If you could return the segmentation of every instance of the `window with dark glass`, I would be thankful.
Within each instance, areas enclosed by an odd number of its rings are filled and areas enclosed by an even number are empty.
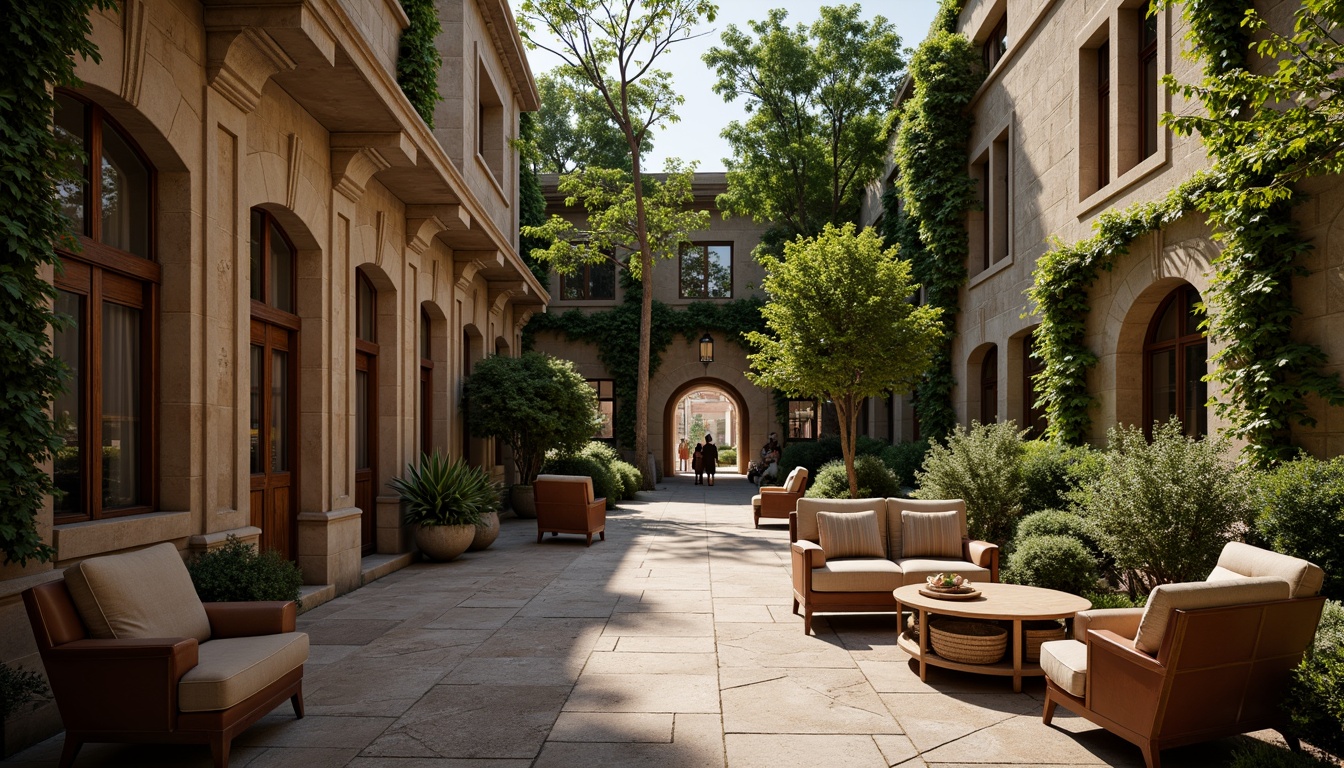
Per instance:
[[[1142,20],[1142,32],[1139,38],[1138,64],[1139,90],[1139,103],[1137,113],[1139,124],[1140,150],[1140,159],[1149,157],[1157,152],[1159,109],[1159,83],[1157,53],[1157,16],[1145,15],[1145,10],[1139,10]]]
[[[817,402],[813,400],[790,399],[788,403],[788,430],[787,435],[789,440],[814,440],[817,436],[818,414]]]
[[[1096,50],[1096,61],[1097,83],[1095,91],[1097,124],[1097,172],[1098,188],[1106,186],[1110,180],[1110,116],[1109,112],[1110,100],[1110,64],[1109,41],[1105,41]]]
[[[59,203],[82,247],[77,255],[57,246],[64,267],[55,276],[55,309],[71,321],[53,332],[54,353],[72,372],[67,390],[53,399],[53,416],[62,441],[54,454],[53,505],[58,523],[142,512],[153,509],[155,438],[155,321],[161,268],[152,260],[151,213],[154,203],[154,173],[132,142],[99,107],[59,90],[53,124],[56,134],[79,148],[88,160],[77,171],[79,180],[58,186]]]
[[[610,300],[615,298],[616,274],[616,264],[610,260],[596,264],[586,264],[579,266],[573,274],[560,276],[560,298],[567,300]]]
[[[420,357],[420,411],[421,453],[428,454],[433,453],[433,385],[434,363],[431,352],[431,320],[429,314],[422,309],[420,315],[419,349]]]
[[[1035,356],[1034,331],[1023,338],[1023,371],[1024,375],[1023,388],[1024,399],[1023,408],[1029,438],[1035,439],[1043,437],[1048,423],[1044,405],[1039,403],[1040,391],[1035,377],[1045,370],[1045,361]]]
[[[1207,435],[1207,384],[1203,379],[1207,372],[1207,339],[1200,327],[1198,306],[1203,300],[1194,288],[1187,285],[1177,289],[1163,301],[1149,327],[1144,351],[1147,383],[1145,390],[1145,430],[1150,430],[1153,423],[1179,418],[1187,435],[1197,437]]]
[[[982,58],[986,71],[992,69],[1005,54],[1008,48],[1007,29],[1007,14],[1005,13],[999,20],[993,28],[983,44],[982,49]]]
[[[732,298],[732,243],[696,243],[684,247],[679,258],[680,276],[680,298]]]
[[[598,404],[598,409],[602,423],[594,435],[594,439],[605,440],[614,440],[614,407],[615,403],[614,386],[614,380],[606,379],[591,379],[587,382],[596,392]]]
[[[980,368],[980,408],[979,421],[983,424],[990,424],[998,421],[998,373],[997,346],[992,346],[985,354],[982,360]]]

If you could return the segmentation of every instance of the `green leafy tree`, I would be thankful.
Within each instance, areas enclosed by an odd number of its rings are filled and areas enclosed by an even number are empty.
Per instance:
[[[476,364],[463,386],[467,422],[473,435],[482,438],[491,437],[502,440],[511,449],[519,484],[530,485],[536,477],[548,450],[571,453],[581,449],[600,426],[595,392],[570,362],[535,352],[528,352],[518,357],[492,356]]]
[[[51,326],[68,321],[52,312],[55,290],[44,276],[44,269],[60,263],[53,245],[79,250],[58,200],[57,186],[75,181],[82,163],[79,150],[53,132],[50,119],[56,107],[52,86],[78,85],[74,70],[77,59],[100,60],[91,39],[90,11],[112,8],[109,0],[69,0],[57,3],[6,3],[0,21],[5,43],[0,46],[0,159],[0,303],[0,376],[5,382],[0,398],[0,527],[0,560],[6,563],[49,559],[54,552],[39,536],[34,521],[53,485],[45,466],[62,441],[49,413],[51,398],[64,387],[65,367],[53,354],[49,336]]]
[[[765,242],[776,244],[797,236],[814,236],[825,223],[839,225],[856,218],[864,184],[881,173],[895,91],[904,68],[900,38],[890,21],[880,16],[864,23],[859,4],[820,7],[820,18],[810,25],[786,26],[787,11],[774,8],[763,21],[749,21],[749,33],[730,24],[721,37],[722,46],[713,48],[702,58],[719,76],[713,90],[729,102],[744,98],[748,119],[730,123],[723,133],[735,155],[727,161],[728,190],[718,201],[723,211],[774,225]]]
[[[612,120],[602,97],[584,82],[577,82],[562,71],[553,71],[541,75],[537,80],[541,104],[537,117],[538,172],[564,174],[588,167],[631,169],[631,156],[622,131]],[[653,149],[652,135],[645,133],[640,152],[646,154]]]
[[[692,418],[689,428],[689,441],[692,447],[702,442],[707,430],[702,414],[695,414]]]
[[[827,223],[819,236],[786,242],[783,257],[765,256],[762,261],[766,271],[763,288],[770,299],[762,310],[770,334],[752,332],[747,339],[757,350],[749,356],[754,369],[746,374],[756,384],[781,390],[793,397],[830,399],[835,405],[851,498],[857,498],[858,484],[854,466],[858,417],[864,398],[889,392],[908,393],[929,363],[931,352],[942,338],[939,309],[910,302],[918,287],[911,279],[909,262],[900,259],[896,248],[884,249],[881,237],[869,227],[859,232],[851,222],[840,228]]]
[[[654,483],[645,459],[648,453],[648,396],[652,347],[652,274],[655,258],[673,256],[674,250],[655,251],[670,240],[684,241],[686,232],[706,227],[708,216],[685,210],[683,201],[689,201],[691,172],[670,161],[667,182],[646,185],[643,167],[643,143],[653,127],[679,120],[674,110],[684,100],[672,89],[670,73],[654,67],[660,56],[672,46],[691,38],[700,19],[713,20],[718,6],[708,0],[523,0],[518,27],[530,45],[553,53],[562,60],[560,72],[595,89],[615,125],[622,131],[631,160],[628,183],[617,184],[621,170],[589,170],[573,177],[568,195],[585,203],[594,232],[589,243],[577,246],[559,240],[544,256],[560,269],[574,269],[579,260],[593,263],[609,257],[593,246],[620,238],[623,245],[636,253],[625,263],[642,285],[634,450],[648,490]]]
[[[535,248],[544,248],[546,243],[540,239],[523,234],[523,228],[542,225],[546,219],[545,211],[546,203],[541,187],[537,169],[540,158],[537,136],[537,116],[533,113],[524,112],[519,114],[519,138],[517,143],[521,159],[519,166],[519,223],[520,229],[519,252],[533,274],[543,286],[549,286],[549,267],[531,255]]]

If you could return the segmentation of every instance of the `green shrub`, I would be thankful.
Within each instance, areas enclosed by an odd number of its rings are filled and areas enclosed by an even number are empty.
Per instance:
[[[620,455],[613,446],[606,442],[602,441],[592,440],[585,444],[578,452],[579,454],[589,456],[606,465],[611,465],[621,460]]]
[[[1042,535],[1018,539],[1004,571],[1003,581],[1015,584],[1023,584],[1078,594],[1095,591],[1097,586],[1096,561],[1082,542],[1068,535]]]
[[[916,441],[899,443],[885,447],[880,454],[882,460],[893,473],[902,487],[917,487],[916,473],[922,468],[930,444],[925,440]]]
[[[577,454],[566,456],[549,456],[542,468],[542,474],[556,474],[592,477],[595,496],[605,498],[607,510],[614,508],[623,492],[623,484],[619,485],[615,473],[610,466],[589,455]]]
[[[188,563],[188,569],[199,598],[204,602],[216,602],[293,600],[302,605],[299,595],[303,577],[297,565],[285,559],[276,550],[259,551],[230,534],[223,546],[200,554]]]
[[[401,495],[403,510],[403,521],[408,524],[429,527],[463,525],[478,525],[487,514],[499,511],[499,489],[484,468],[472,466],[462,459],[451,461],[436,450],[433,454],[422,454],[418,465],[407,465],[406,477],[394,477],[388,484]]]
[[[622,500],[634,499],[637,492],[641,490],[642,478],[637,468],[628,462],[618,460],[612,464],[612,468],[618,477],[622,487]]]
[[[0,730],[8,718],[30,704],[35,706],[51,694],[45,680],[39,672],[17,669],[0,663]],[[3,744],[3,734],[0,734],[0,744]],[[0,758],[4,753],[0,751]]]
[[[1253,738],[1245,738],[1232,754],[1229,768],[1333,768],[1334,764],[1316,758],[1304,752],[1293,752],[1280,746]]]
[[[1257,476],[1255,500],[1259,514],[1256,524],[1258,534],[1275,550],[1313,562],[1326,571],[1322,593],[1336,600],[1344,599],[1344,456],[1324,461],[1305,456]]]
[[[1025,516],[1018,522],[1014,538],[1014,542],[1037,536],[1059,535],[1068,536],[1077,540],[1085,546],[1096,562],[1099,574],[1105,576],[1111,568],[1111,562],[1098,545],[1084,519],[1078,513],[1056,509],[1045,509]]]
[[[880,439],[862,435],[856,437],[856,456],[863,456],[868,455],[880,457],[883,451],[887,448],[891,447],[887,441]]]
[[[1092,608],[1097,609],[1130,608],[1143,607],[1146,602],[1146,596],[1140,596],[1136,599],[1132,599],[1125,593],[1105,591],[1107,592],[1085,592],[1082,596],[1092,602]]]
[[[1239,535],[1250,515],[1247,475],[1232,464],[1225,440],[1211,436],[1198,441],[1184,436],[1181,425],[1175,421],[1155,426],[1151,444],[1137,428],[1113,427],[1109,432],[1109,450],[1101,455],[1103,471],[1090,482],[1081,511],[1099,546],[1125,575],[1131,593],[1148,591],[1162,583],[1203,580],[1215,564],[1224,544]]]
[[[594,489],[596,493],[599,485],[604,488],[612,489],[612,493],[601,493],[607,498],[607,508],[612,509],[624,496],[624,484],[614,468],[615,463],[621,460],[615,448],[606,442],[593,440],[589,442],[579,453],[595,460],[605,476],[600,483],[594,477]]]
[[[1344,647],[1344,604],[1338,601],[1326,600],[1322,615],[1315,634],[1314,649],[1317,653],[1325,652],[1331,649]]]
[[[736,449],[732,447],[725,447],[718,450],[718,464],[721,466],[736,466],[738,458]]]
[[[871,455],[856,456],[855,467],[859,498],[883,498],[896,496],[899,491],[899,486],[893,474],[879,458]],[[844,462],[840,460],[831,462],[823,466],[811,488],[806,493],[807,498],[850,498],[848,477]]]
[[[780,468],[785,474],[798,466],[806,467],[809,474],[809,484],[815,482],[822,466],[829,462],[842,458],[842,451],[837,437],[824,437],[814,441],[791,441],[781,451]]]
[[[1083,481],[1088,478],[1089,470],[1094,464],[1090,455],[1094,452],[1083,446],[1070,447],[1054,443],[1035,440],[1025,442],[1022,460],[1022,475],[1025,489],[1022,503],[1024,515],[1046,509],[1061,509],[1068,506],[1072,495]]]
[[[916,474],[920,487],[916,497],[926,499],[963,499],[967,506],[969,531],[972,538],[1003,544],[1008,541],[1020,516],[1025,488],[1022,475],[1023,435],[1012,421],[989,424],[974,423],[969,432],[958,425],[948,437],[946,445],[931,445],[922,471]]]
[[[1291,730],[1294,735],[1337,757],[1344,757],[1344,646],[1336,645],[1325,649],[1316,649],[1294,670],[1293,679],[1286,701],[1291,720]]]

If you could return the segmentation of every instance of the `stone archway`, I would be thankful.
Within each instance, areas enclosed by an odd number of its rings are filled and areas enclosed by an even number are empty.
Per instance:
[[[674,423],[677,406],[686,395],[694,391],[704,389],[720,391],[732,402],[739,415],[735,445],[738,457],[737,466],[739,472],[746,473],[750,458],[750,414],[745,397],[732,385],[718,378],[705,376],[686,381],[677,387],[666,400],[663,411],[663,435],[662,464],[665,477],[675,475],[678,466],[676,448],[677,444]]]

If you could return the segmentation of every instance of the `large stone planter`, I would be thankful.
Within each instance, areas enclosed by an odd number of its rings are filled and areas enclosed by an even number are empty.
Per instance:
[[[514,485],[511,489],[511,503],[516,517],[526,519],[536,519],[535,499],[533,485]]]
[[[494,543],[500,532],[500,521],[498,512],[492,512],[484,517],[480,525],[475,526],[475,535],[468,549],[470,551],[478,551],[486,549]]]
[[[476,525],[457,525],[455,526],[417,526],[414,535],[417,546],[427,558],[437,561],[450,561],[465,552],[471,546],[476,534]]]

